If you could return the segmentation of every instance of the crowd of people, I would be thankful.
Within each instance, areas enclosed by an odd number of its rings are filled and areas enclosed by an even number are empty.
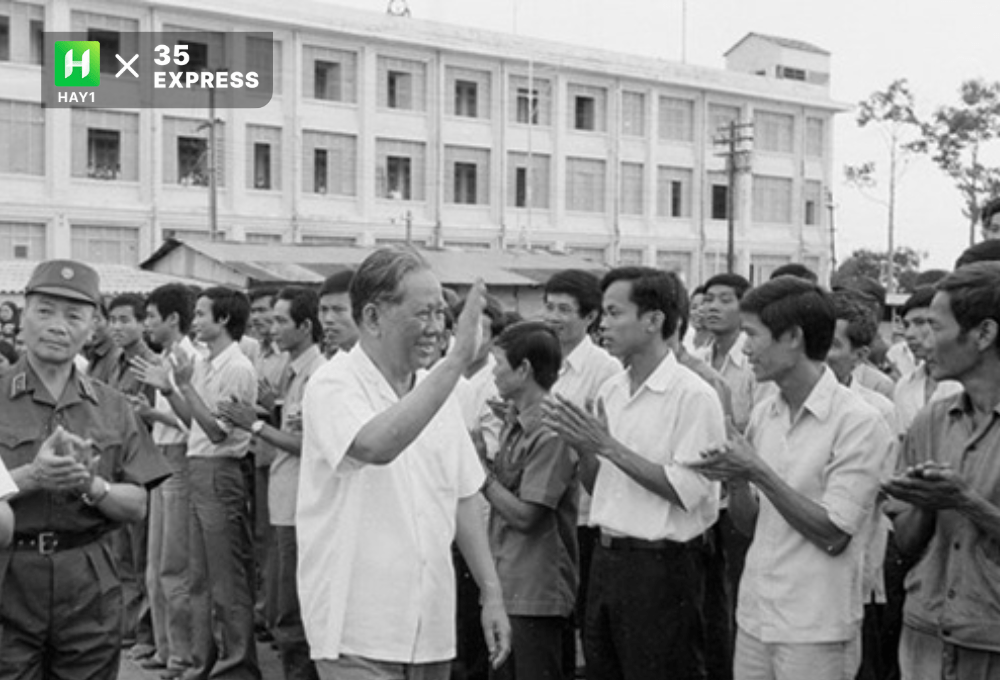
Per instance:
[[[461,297],[444,287],[418,252],[404,247],[376,249],[355,271],[337,272],[318,287],[237,289],[166,284],[147,295],[102,296],[97,273],[83,262],[54,260],[39,264],[12,316],[22,346],[0,373],[0,678],[117,678],[122,653],[166,680],[260,679],[257,642],[275,645],[287,680],[479,680],[811,679],[815,680],[1000,680],[1000,254],[993,241],[966,250],[953,271],[925,278],[898,311],[899,336],[882,334],[886,291],[869,279],[839,280],[828,289],[804,265],[787,265],[756,288],[739,274],[717,274],[690,291],[675,273],[639,266],[557,272],[544,284],[541,311],[525,321],[477,282]]]

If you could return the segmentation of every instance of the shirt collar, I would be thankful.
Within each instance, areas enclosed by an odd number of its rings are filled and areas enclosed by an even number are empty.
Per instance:
[[[677,373],[681,368],[673,352],[669,351],[640,387],[631,396],[636,397],[645,389],[659,393],[665,393],[676,380]],[[629,371],[625,369],[619,376],[620,383],[625,389],[629,389],[631,378]]]
[[[61,401],[66,404],[75,403],[84,398],[96,405],[100,402],[91,380],[73,365],[70,378],[66,388],[69,392],[64,395],[49,395],[47,390],[26,358],[22,358],[11,370],[10,393],[10,399],[13,400],[27,394],[36,395],[47,395],[57,403]]]
[[[214,358],[207,359],[209,366],[214,370],[218,370],[229,363],[237,353],[242,353],[238,342],[232,342],[230,345]]]
[[[585,358],[594,346],[590,336],[585,334],[581,341],[563,360],[562,372],[570,370],[579,370],[586,362]]]
[[[832,411],[837,390],[841,386],[834,375],[832,370],[823,365],[821,376],[810,392],[802,406],[801,412],[809,412],[819,420],[826,420]],[[772,414],[777,415],[788,410],[788,404],[782,394],[772,402]]]
[[[746,366],[748,359],[742,350],[746,341],[746,335],[741,331],[726,355],[726,359],[735,366],[742,369]],[[716,340],[713,338],[707,354],[707,360],[710,364],[713,358],[716,344]]]
[[[289,370],[296,375],[301,375],[306,368],[320,356],[319,348],[316,344],[312,344],[309,348],[304,351],[299,357],[289,363]]]
[[[539,402],[522,412],[516,412],[515,416],[518,423],[524,432],[530,432],[542,424],[543,411],[542,406],[542,401]]]

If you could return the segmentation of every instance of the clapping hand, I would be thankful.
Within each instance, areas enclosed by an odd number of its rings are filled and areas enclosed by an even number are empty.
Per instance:
[[[32,475],[41,488],[50,491],[68,491],[85,488],[89,483],[99,457],[93,457],[93,442],[68,432],[59,425],[54,432],[42,443],[32,463]]]
[[[969,484],[950,465],[927,461],[908,468],[901,473],[891,478],[881,486],[889,496],[928,510],[936,510],[953,509],[959,507],[967,500],[969,493]]]
[[[732,421],[728,419],[727,424],[728,441],[722,444],[702,451],[700,460],[688,463],[688,467],[714,481],[751,481],[753,476],[759,471],[761,462],[752,445],[735,426]]]

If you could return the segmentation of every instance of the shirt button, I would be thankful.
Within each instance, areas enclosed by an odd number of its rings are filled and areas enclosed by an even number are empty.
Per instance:
[[[959,550],[960,550],[961,545],[959,541],[958,543],[957,540],[953,545],[954,550],[958,551]]]
[[[947,593],[947,597],[950,599],[954,599],[956,597],[956,593],[955,589],[950,589]]]

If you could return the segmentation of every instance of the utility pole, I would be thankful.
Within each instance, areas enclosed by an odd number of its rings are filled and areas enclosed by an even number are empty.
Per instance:
[[[207,168],[209,196],[209,234],[211,242],[217,240],[218,234],[217,183],[217,159],[216,112],[215,89],[210,87],[208,91],[209,99],[209,121],[198,126],[198,130],[208,129],[209,140],[208,147],[208,168]]]
[[[831,268],[830,267],[831,276],[835,273],[837,268],[836,245],[835,213],[836,205],[833,201],[833,196],[831,191],[827,188],[826,193],[826,204],[829,214],[829,228],[830,246]]]
[[[725,157],[727,173],[727,272],[733,273],[735,268],[735,207],[736,181],[738,173],[749,171],[753,139],[753,122],[741,123],[734,120],[719,129],[719,134],[713,141],[720,150],[715,155]]]

